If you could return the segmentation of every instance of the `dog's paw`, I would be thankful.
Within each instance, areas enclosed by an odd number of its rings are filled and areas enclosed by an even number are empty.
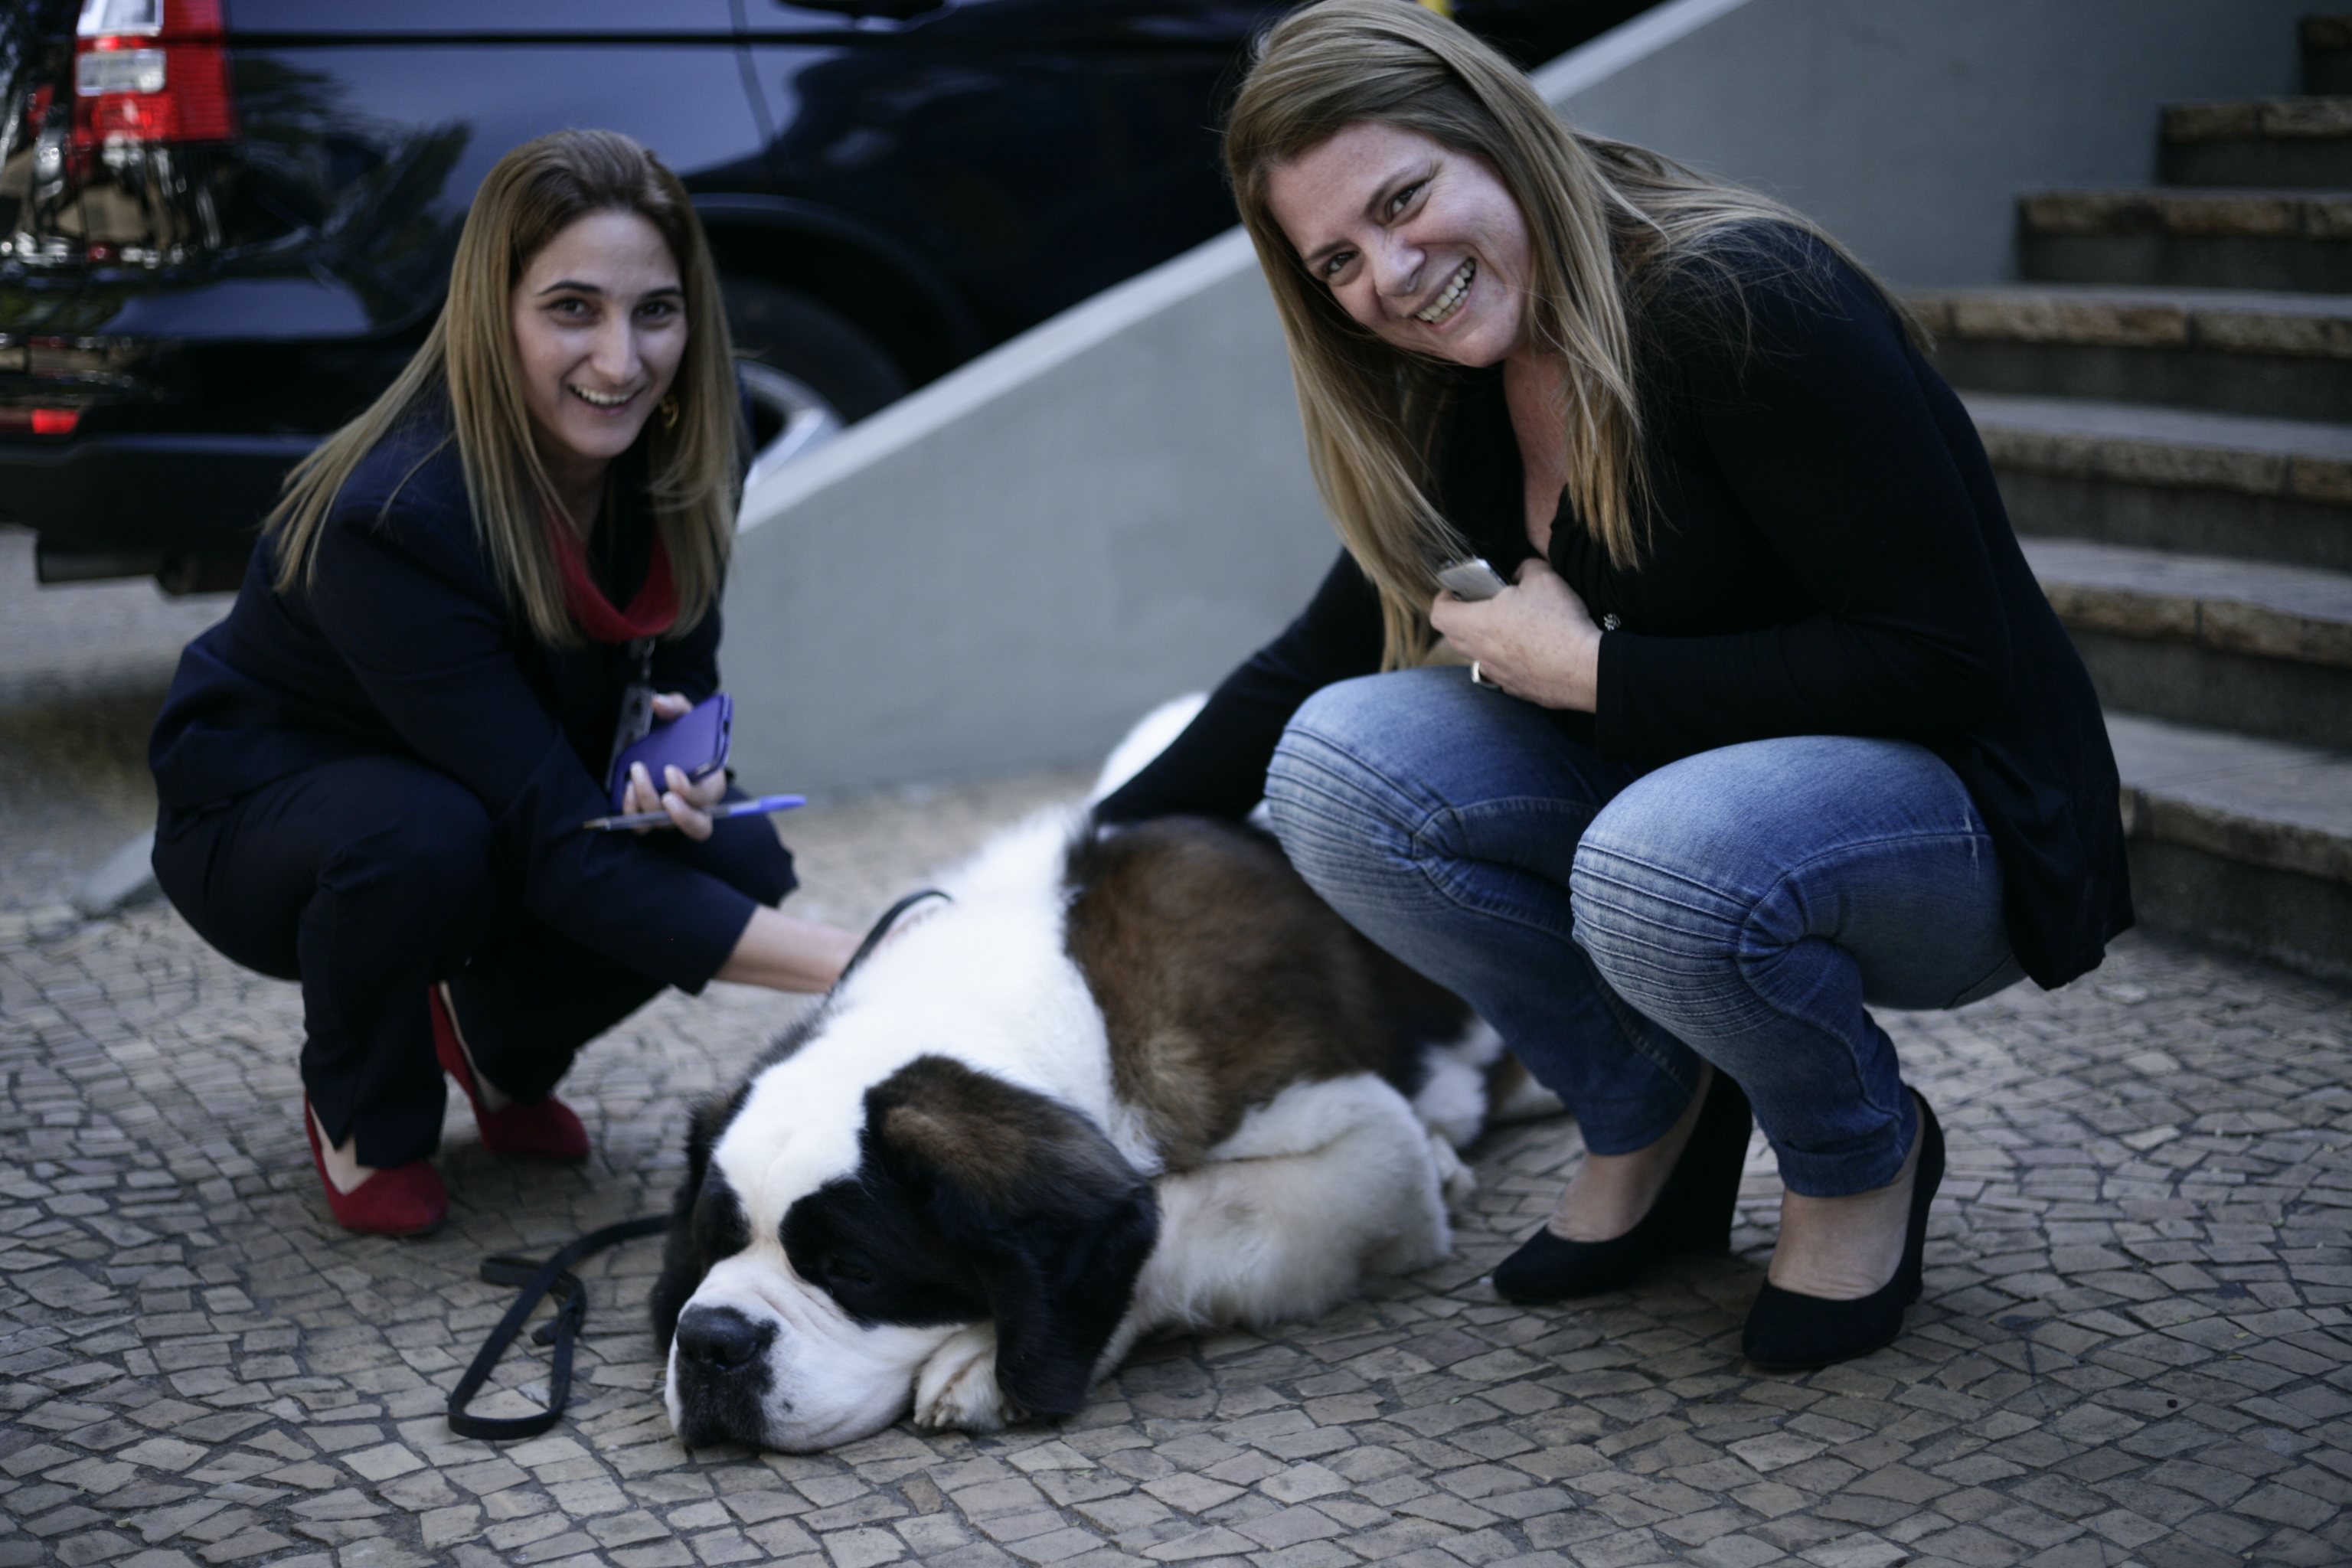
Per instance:
[[[984,1321],[961,1329],[920,1367],[916,1381],[913,1418],[919,1427],[982,1432],[997,1430],[1024,1414],[1004,1397],[994,1374],[997,1342],[993,1321]]]
[[[1459,1208],[1465,1205],[1477,1190],[1476,1175],[1461,1159],[1454,1146],[1444,1136],[1433,1131],[1428,1135],[1431,1153],[1438,1181],[1445,1200],[1450,1206]]]

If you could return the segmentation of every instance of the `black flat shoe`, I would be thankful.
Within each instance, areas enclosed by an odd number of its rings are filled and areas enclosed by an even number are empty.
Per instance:
[[[1905,1309],[1921,1296],[1924,1239],[1930,1205],[1945,1173],[1945,1142],[1931,1107],[1914,1092],[1919,1105],[1921,1146],[1901,1261],[1889,1281],[1869,1296],[1852,1300],[1823,1300],[1765,1283],[1745,1323],[1742,1349],[1748,1360],[1764,1368],[1795,1370],[1822,1367],[1860,1356],[1893,1342],[1902,1330]]]
[[[1748,1103],[1738,1085],[1718,1070],[1711,1079],[1706,1102],[1683,1152],[1651,1210],[1626,1234],[1601,1242],[1565,1241],[1543,1226],[1493,1271],[1496,1293],[1512,1301],[1529,1304],[1591,1296],[1624,1287],[1659,1259],[1685,1252],[1726,1252],[1752,1122]]]

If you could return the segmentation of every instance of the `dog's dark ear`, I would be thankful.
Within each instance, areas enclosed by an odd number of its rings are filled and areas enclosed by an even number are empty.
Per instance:
[[[690,1121],[687,1146],[688,1171],[675,1196],[666,1240],[664,1266],[649,1299],[649,1311],[657,1346],[667,1355],[679,1314],[714,1262],[749,1244],[747,1223],[732,1191],[712,1192],[709,1205],[703,1202],[712,1152],[718,1140],[740,1109],[745,1091],[740,1088],[732,1096],[707,1100],[697,1107]],[[744,1232],[732,1247],[726,1247],[731,1216],[731,1230]]]
[[[1088,1121],[1065,1104],[941,1057],[919,1058],[866,1093],[869,1151],[949,1241],[966,1254],[985,1293],[997,1331],[996,1380],[1012,1403],[1038,1415],[1071,1415],[1083,1407],[1099,1359],[1129,1306],[1133,1283],[1156,1242],[1160,1218],[1152,1186]]]

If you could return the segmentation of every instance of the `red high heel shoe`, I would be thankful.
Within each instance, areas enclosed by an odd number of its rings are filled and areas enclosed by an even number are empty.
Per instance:
[[[374,1172],[349,1192],[341,1191],[327,1171],[319,1123],[305,1095],[301,1108],[314,1163],[332,1214],[340,1226],[355,1232],[401,1237],[424,1235],[438,1229],[446,1218],[449,1201],[443,1182],[428,1160],[420,1159]]]
[[[511,1100],[495,1111],[484,1105],[467,1051],[458,1035],[442,986],[435,984],[428,992],[436,1053],[440,1065],[465,1092],[474,1110],[483,1146],[492,1153],[511,1157],[572,1163],[586,1160],[593,1149],[583,1124],[573,1111],[552,1095],[532,1102]]]

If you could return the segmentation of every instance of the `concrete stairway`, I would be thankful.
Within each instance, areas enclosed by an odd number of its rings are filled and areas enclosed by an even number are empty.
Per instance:
[[[2304,20],[2305,96],[2170,106],[2161,115],[2158,187],[2028,193],[2019,199],[2021,285],[1916,294],[1911,300],[1938,338],[1937,363],[1974,413],[2030,558],[2099,686],[2122,773],[2140,919],[2337,980],[2352,980],[2352,16]]]

